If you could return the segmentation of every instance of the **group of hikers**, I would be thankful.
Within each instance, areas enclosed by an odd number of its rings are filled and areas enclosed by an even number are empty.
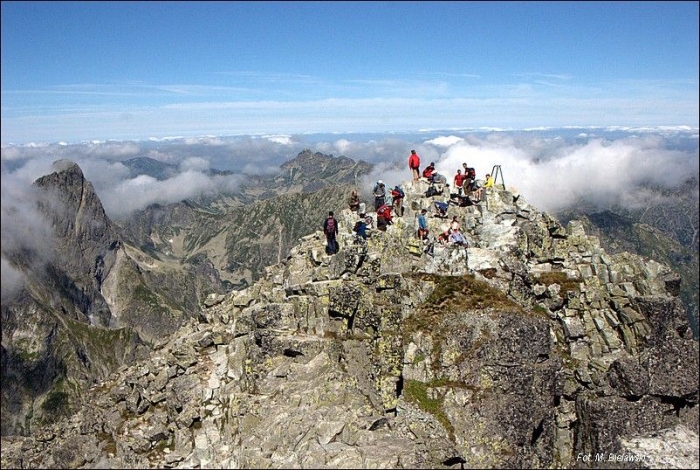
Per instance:
[[[494,187],[494,181],[490,174],[486,174],[484,182],[477,180],[475,169],[464,163],[454,176],[453,183],[458,193],[451,193],[445,177],[437,173],[433,161],[420,173],[420,158],[415,150],[411,150],[408,162],[414,181],[419,181],[422,175],[430,184],[425,196],[430,197],[447,193],[443,201],[435,201],[436,216],[446,218],[449,203],[463,207],[481,202],[484,198],[484,188]],[[376,213],[376,230],[385,231],[393,222],[392,209],[397,217],[402,217],[404,213],[403,200],[406,193],[397,185],[390,189],[391,203],[387,205],[387,186],[381,179],[375,183],[372,193],[374,197],[374,209]],[[366,204],[361,202],[358,190],[353,190],[348,199],[348,205],[351,211],[358,214],[359,218],[353,228],[357,240],[361,243],[369,236],[368,230],[374,229],[374,220],[366,211]],[[322,224],[327,241],[326,253],[335,254],[339,249],[337,239],[338,225],[332,210]],[[459,229],[459,224],[455,215],[450,225],[433,241],[441,244],[452,243],[466,247],[466,241]],[[423,242],[428,242],[428,232],[426,216],[427,210],[423,208],[418,216],[417,238]],[[425,251],[432,255],[432,242]],[[435,184],[443,184],[445,189],[437,190]]]

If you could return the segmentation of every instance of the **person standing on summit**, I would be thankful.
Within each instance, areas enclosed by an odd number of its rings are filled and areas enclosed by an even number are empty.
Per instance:
[[[373,194],[375,198],[375,210],[380,209],[378,208],[385,204],[386,190],[384,182],[382,180],[378,180],[373,190]]]
[[[420,177],[419,169],[420,165],[420,158],[418,154],[417,154],[415,150],[411,150],[411,154],[408,161],[409,167],[411,169],[413,177],[413,181],[417,181]]]

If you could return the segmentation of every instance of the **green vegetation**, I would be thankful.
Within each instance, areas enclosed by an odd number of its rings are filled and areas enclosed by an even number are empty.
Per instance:
[[[424,283],[428,282],[433,283],[434,289],[423,304],[417,309],[415,314],[405,320],[403,331],[403,342],[407,343],[415,332],[422,331],[430,334],[433,340],[431,354],[434,372],[439,373],[439,359],[442,353],[442,348],[451,329],[442,320],[448,316],[461,313],[467,310],[487,310],[491,312],[506,312],[518,314],[526,314],[525,310],[499,290],[482,281],[475,279],[474,275],[456,276],[442,276],[434,274],[418,273],[406,274],[406,277]],[[483,341],[487,341],[491,333],[485,330],[482,334]]]
[[[42,404],[41,407],[43,411],[53,414],[61,414],[62,410],[68,405],[68,395],[66,392],[58,391],[52,391],[47,394],[46,398]]]
[[[505,293],[483,281],[476,280],[474,275],[454,276],[442,276],[434,274],[414,273],[406,276],[422,282],[430,282],[434,283],[434,289],[426,301],[419,309],[419,316],[423,316],[425,321],[421,322],[427,327],[434,324],[431,317],[436,314],[442,314],[463,311],[467,308],[471,310],[488,309],[498,311],[508,311],[523,312],[522,307],[509,298]]]
[[[443,410],[444,396],[444,391],[441,395],[437,390],[433,390],[434,398],[429,397],[428,393],[430,388],[435,388],[449,386],[459,386],[459,384],[452,383],[442,380],[426,383],[414,380],[407,380],[404,388],[404,392],[406,400],[416,405],[422,410],[433,415],[446,429],[451,440],[455,441],[454,432],[454,427],[446,415]]]
[[[557,271],[540,273],[536,278],[537,281],[549,287],[550,285],[557,284],[561,286],[561,293],[565,293],[571,291],[575,292],[576,294],[580,293],[580,280],[569,278],[565,272]]]

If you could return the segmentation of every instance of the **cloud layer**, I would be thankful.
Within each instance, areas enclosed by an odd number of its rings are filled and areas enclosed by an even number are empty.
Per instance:
[[[698,176],[698,130],[682,129],[543,129],[535,131],[441,132],[406,135],[389,134],[313,135],[298,136],[286,135],[228,138],[214,136],[166,139],[137,142],[97,142],[75,145],[43,145],[3,146],[2,151],[2,253],[22,247],[37,250],[46,245],[50,230],[35,209],[31,182],[50,172],[53,161],[64,158],[76,161],[93,185],[109,216],[118,222],[137,210],[154,203],[166,204],[197,196],[233,190],[250,174],[271,174],[304,149],[374,163],[375,169],[361,183],[360,191],[368,195],[374,182],[380,178],[392,186],[412,179],[407,163],[410,149],[416,149],[421,157],[423,167],[432,161],[451,184],[455,172],[465,162],[476,169],[479,179],[500,164],[505,185],[541,210],[552,212],[585,202],[601,210],[618,205],[630,208],[640,207],[661,196],[648,188],[675,189],[689,178]],[[162,181],[146,175],[132,175],[124,161],[136,157],[149,157],[172,166],[172,174]],[[19,275],[2,257],[2,290],[19,282]],[[231,171],[232,175],[211,175],[210,169]]]

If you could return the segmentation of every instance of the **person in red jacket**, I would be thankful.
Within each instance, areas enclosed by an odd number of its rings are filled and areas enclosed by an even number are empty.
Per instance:
[[[458,195],[462,195],[463,184],[466,179],[466,175],[462,174],[460,169],[458,169],[453,181],[454,185],[458,190]]]
[[[432,178],[434,173],[435,173],[435,167],[433,162],[431,162],[423,171],[422,175],[430,182],[433,182]]]
[[[411,169],[414,181],[418,180],[420,176],[419,168],[420,166],[420,158],[418,154],[417,154],[415,150],[411,150],[411,154],[408,161],[409,169]]]
[[[382,231],[386,231],[388,225],[392,225],[392,220],[391,207],[385,204],[378,208],[376,212],[377,214],[377,229]]]

